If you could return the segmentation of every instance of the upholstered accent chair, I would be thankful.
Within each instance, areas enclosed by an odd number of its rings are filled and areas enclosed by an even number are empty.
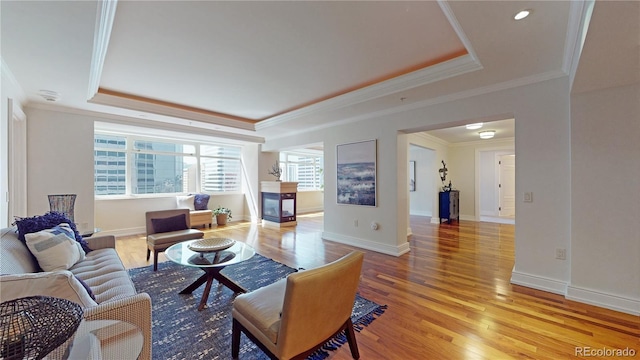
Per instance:
[[[190,209],[170,209],[168,210],[149,211],[145,213],[146,217],[147,261],[149,260],[151,251],[154,251],[154,271],[157,271],[158,254],[174,244],[187,240],[203,238],[204,232],[195,229],[191,229],[190,222]]]
[[[287,278],[249,293],[238,295],[233,303],[232,314],[233,319],[232,332],[232,357],[238,359],[241,333],[243,333],[256,344],[272,359],[289,359],[306,357],[336,335],[344,331],[354,359],[359,359],[359,354],[352,322],[350,318],[354,303],[364,256],[362,252],[354,251],[333,262],[314,269],[305,270],[290,274]]]

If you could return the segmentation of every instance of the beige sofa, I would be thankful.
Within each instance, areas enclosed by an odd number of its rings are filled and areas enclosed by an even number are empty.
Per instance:
[[[92,251],[86,254],[85,259],[80,261],[67,270],[44,272],[40,270],[38,263],[25,244],[19,240],[14,228],[1,229],[0,246],[1,257],[0,266],[0,302],[28,296],[42,295],[63,298],[78,303],[83,307],[85,320],[120,320],[137,326],[142,331],[144,342],[139,359],[151,359],[152,348],[151,299],[147,293],[137,293],[135,287],[115,250],[115,236],[96,236],[86,239]],[[94,301],[78,278],[84,281],[95,297]]]

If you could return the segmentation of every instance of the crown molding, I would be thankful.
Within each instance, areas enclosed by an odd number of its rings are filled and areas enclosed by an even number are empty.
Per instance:
[[[189,134],[194,134],[213,137],[226,140],[233,140],[242,142],[259,143],[265,143],[264,137],[241,134],[195,126],[187,120],[181,119],[175,119],[173,123],[159,120],[138,118],[121,115],[105,113],[44,103],[30,103],[28,108],[79,115],[96,117],[102,122],[144,127],[148,128],[179,132]],[[183,121],[184,123],[177,123],[177,121]]]
[[[570,2],[569,18],[565,43],[562,69],[570,78],[570,87],[572,87],[587,33],[596,0],[582,0]]]
[[[454,14],[447,1],[443,0],[437,0],[438,4],[455,32],[460,40],[463,44],[472,60],[478,64],[481,64],[470,41],[466,35]]]
[[[310,132],[341,125],[345,125],[369,119],[392,115],[408,111],[415,110],[439,104],[450,102],[481,95],[527,85],[533,84],[566,76],[562,71],[554,71],[525,77],[483,87],[446,95],[409,104],[397,106],[344,119],[326,123],[316,126],[311,126],[299,131],[290,131],[279,136],[270,136],[269,141],[273,140]],[[255,127],[257,131],[260,123],[258,123]]]
[[[426,141],[432,142],[439,145],[445,146],[449,146],[452,144],[451,143],[443,139],[434,136],[425,132],[420,132],[416,133],[411,133],[410,135],[414,136]]]
[[[405,90],[432,83],[473,71],[482,69],[482,66],[468,54],[454,59],[443,62],[433,66],[412,72],[386,81],[365,87],[356,91],[337,96],[301,109],[296,110],[258,122],[255,127],[257,131],[268,128],[272,126],[281,125],[287,122],[311,115],[326,111],[334,110],[366,101],[371,100]]]
[[[94,35],[93,50],[90,66],[88,93],[87,99],[91,99],[98,92],[100,79],[102,75],[103,67],[107,52],[110,37],[117,6],[117,0],[103,0],[98,2],[96,18],[96,23]]]
[[[99,91],[87,102],[96,104],[112,106],[131,110],[190,120],[213,125],[224,126],[237,129],[255,131],[255,124],[247,121],[241,121],[227,118],[211,112],[193,108],[180,107],[173,104],[158,102],[148,101],[148,99],[140,99],[133,97],[121,96],[118,94]]]
[[[458,148],[471,146],[478,147],[492,147],[500,145],[504,143],[505,147],[510,149],[515,142],[515,137],[511,137],[507,138],[500,138],[484,139],[469,141],[464,142],[450,143],[450,146],[454,148]]]

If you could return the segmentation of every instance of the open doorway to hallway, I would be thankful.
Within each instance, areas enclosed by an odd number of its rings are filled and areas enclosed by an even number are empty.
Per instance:
[[[422,167],[428,169],[427,177],[433,181],[431,192],[432,196],[419,196],[417,192],[423,179],[416,176],[416,191],[409,191],[409,214],[416,215],[431,216],[432,223],[438,223],[438,193],[445,184],[441,182],[438,172],[443,160],[448,170],[447,182],[452,181],[453,188],[459,191],[459,212],[461,220],[481,221],[514,224],[515,220],[515,118],[486,122],[475,128],[468,128],[466,122],[454,127],[416,132],[410,132],[408,140],[408,149],[409,161],[413,160],[423,151],[432,151],[433,156],[429,159],[430,165],[415,163],[416,171]],[[486,139],[484,132],[493,133],[493,138]],[[426,214],[427,208],[431,208],[431,215]],[[505,164],[501,169],[500,164]]]
[[[515,224],[515,154],[513,150],[487,150],[485,151],[480,151],[477,157],[478,177],[476,181],[479,219],[481,221],[511,224]]]

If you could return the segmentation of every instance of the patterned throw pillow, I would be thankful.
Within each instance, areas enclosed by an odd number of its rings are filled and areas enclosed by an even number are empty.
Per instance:
[[[25,218],[17,218],[15,224],[18,229],[18,236],[20,240],[24,242],[26,234],[38,232],[47,229],[49,229],[61,223],[67,223],[73,231],[75,240],[81,244],[85,254],[91,251],[86,240],[84,240],[77,230],[75,224],[63,214],[58,212],[52,211],[53,212],[48,212],[43,215],[36,216]]]
[[[85,253],[79,243],[75,241],[73,231],[68,223],[63,223],[52,228],[33,233],[25,234],[26,245],[37,260],[40,267],[45,271],[66,270],[85,258]]]
[[[210,195],[206,194],[195,194],[194,197],[194,204],[195,210],[208,210],[208,203],[210,199]]]

